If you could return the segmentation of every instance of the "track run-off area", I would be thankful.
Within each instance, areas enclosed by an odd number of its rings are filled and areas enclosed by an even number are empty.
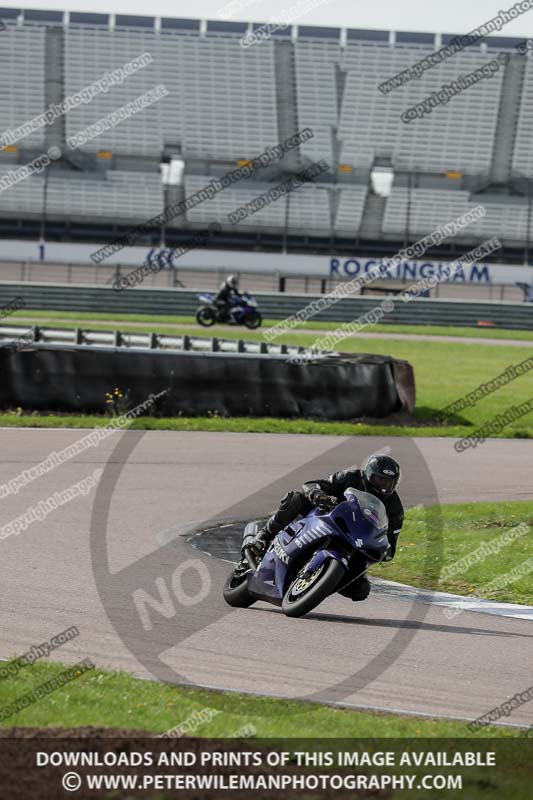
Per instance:
[[[99,488],[69,501],[19,533],[0,540],[2,555],[1,658],[19,654],[75,624],[81,634],[49,656],[70,664],[90,656],[98,667],[125,670],[137,676],[254,693],[421,715],[473,719],[531,685],[532,620],[466,611],[450,619],[444,605],[432,603],[430,593],[407,592],[381,583],[378,566],[369,576],[378,579],[369,600],[356,604],[336,594],[304,619],[287,619],[278,609],[260,602],[246,610],[232,610],[223,601],[222,588],[235,547],[235,537],[225,540],[224,525],[269,514],[287,490],[362,461],[369,453],[387,450],[403,465],[400,493],[406,506],[530,499],[533,449],[528,440],[493,440],[465,453],[455,452],[452,439],[311,436],[225,433],[132,431],[116,433],[2,499],[2,525],[101,469]],[[80,430],[3,428],[0,485],[86,435]],[[220,528],[220,548],[210,553],[194,544],[197,530]],[[533,709],[526,702],[506,721],[527,727],[533,723]]]

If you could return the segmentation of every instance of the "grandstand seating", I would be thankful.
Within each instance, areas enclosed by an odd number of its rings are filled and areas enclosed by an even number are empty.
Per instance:
[[[498,112],[503,71],[471,87],[447,104],[434,109],[432,113],[409,124],[403,123],[400,118],[402,113],[460,75],[468,74],[491,59],[478,51],[465,51],[425,72],[422,77],[385,95],[377,89],[380,84],[424,57],[433,50],[421,47],[390,47],[384,44],[352,43],[347,44],[340,66],[347,72],[346,86],[339,128],[339,137],[342,143],[341,158],[344,163],[368,167],[376,156],[389,156],[396,169],[439,172],[454,169],[472,174],[489,172]]]
[[[227,216],[248,202],[252,202],[256,197],[272,188],[271,184],[247,181],[242,185],[233,185],[216,194],[211,200],[205,200],[195,208],[189,209],[186,214],[187,220],[193,223],[201,223],[208,224],[216,221],[230,226]],[[286,200],[282,198],[266,206],[238,223],[239,227],[259,227],[280,228],[284,227]],[[212,178],[204,176],[188,175],[185,182],[185,194],[188,196],[204,188]]]
[[[335,219],[335,231],[342,235],[344,234],[353,236],[359,232],[367,191],[366,186],[356,186],[342,187],[338,192],[339,197],[337,211]]]
[[[137,31],[119,31],[112,33],[96,29],[67,31],[65,38],[65,54],[64,87],[66,97],[74,94],[103,76],[151,50],[153,35]],[[140,155],[159,153],[162,148],[161,104],[168,98],[164,98],[142,112],[134,115],[84,145],[84,150],[91,153],[106,148],[116,153],[136,153]],[[66,116],[67,137],[71,137],[159,84],[157,64],[151,63],[125,79],[121,85],[113,86],[107,92],[98,94],[88,103],[84,103],[73,109]]]
[[[63,29],[63,90],[66,97],[144,53],[151,53],[154,62],[65,115],[66,136],[71,136],[162,83],[170,94],[84,145],[77,167],[86,170],[91,163],[82,156],[109,149],[115,158],[106,173],[100,163],[94,174],[49,172],[46,213],[52,217],[120,220],[147,219],[163,210],[162,181],[148,161],[158,161],[164,151],[182,155],[186,163],[185,196],[202,189],[223,168],[277,143],[288,126],[284,111],[291,97],[296,105],[293,123],[313,130],[314,136],[299,148],[305,162],[325,159],[331,166],[330,174],[293,192],[288,203],[282,198],[238,223],[238,228],[283,231],[287,220],[290,233],[354,237],[363,231],[403,238],[406,227],[407,190],[404,177],[409,173],[434,176],[454,170],[471,180],[459,188],[414,188],[411,195],[409,235],[423,235],[479,204],[475,192],[488,182],[497,142],[505,141],[498,126],[503,69],[407,126],[400,118],[403,112],[451,81],[487,63],[501,47],[513,48],[514,40],[493,38],[486,51],[479,45],[471,46],[386,95],[377,86],[433,51],[440,41],[431,34],[391,33],[302,27],[244,49],[239,42],[246,23],[194,21],[117,16],[112,30],[107,15],[74,13]],[[0,94],[3,129],[18,127],[42,112],[46,106],[45,63],[46,25],[63,26],[63,12],[24,12],[24,18],[0,11],[8,27],[1,33],[0,64],[3,78]],[[494,195],[486,201],[487,216],[467,229],[472,238],[498,235],[510,242],[525,240],[528,214],[526,200],[509,196],[500,202]],[[186,213],[186,221],[195,225],[217,220],[227,225],[227,215],[272,187],[274,175],[232,186]],[[514,146],[508,150],[514,176],[533,176],[533,57],[527,57]],[[44,177],[34,176],[0,194],[0,212],[9,216],[42,213]],[[398,179],[382,209],[367,200],[370,171],[376,162],[391,167]],[[50,144],[43,127],[20,141],[20,149],[45,151]],[[0,177],[19,163],[28,163],[32,154],[0,154]],[[137,166],[136,157],[148,157]]]
[[[513,164],[513,168],[518,172],[531,177],[533,176],[533,143],[532,139],[533,123],[533,59],[529,58],[526,65],[525,75],[520,106],[518,124],[514,151]]]
[[[354,236],[359,230],[366,193],[366,187],[361,186],[332,188],[324,185],[305,185],[290,193],[288,207],[288,227],[291,232],[300,231],[305,232],[312,228],[316,234],[331,235],[331,210],[335,191],[339,195],[335,226],[336,230]],[[186,217],[189,222],[208,224],[215,221],[228,225],[227,215],[269,190],[273,185],[254,181],[247,185],[229,187],[215,196],[211,201],[207,200],[187,212]],[[277,228],[284,227],[287,201],[283,196],[269,205],[236,224],[240,227],[260,227]],[[191,176],[186,179],[185,192],[187,196],[200,190],[212,180],[205,176]]]
[[[163,193],[160,179],[157,174],[109,171],[105,179],[51,176],[48,181],[46,209],[48,216],[65,218],[82,217],[136,221],[142,221],[162,211],[163,207]],[[43,210],[44,190],[44,176],[34,175],[0,193],[0,211],[11,216],[19,214],[41,215]],[[0,178],[13,170],[13,166],[8,167],[0,166]]]
[[[44,180],[42,176],[38,175],[34,175],[25,179],[14,185],[0,192],[0,214],[7,216],[23,216],[29,214],[41,214],[43,209],[43,200]],[[17,168],[15,165],[0,165],[0,179]]]
[[[31,120],[43,112],[45,107],[44,94],[44,28],[19,28],[7,27],[1,32],[0,61],[0,73],[2,77],[0,84],[0,94],[1,122],[0,135],[8,129],[12,130]],[[40,146],[44,139],[43,128],[30,133],[24,140],[26,146]]]
[[[86,149],[93,152],[105,146],[117,153],[138,153],[148,155],[161,152],[164,142],[180,145],[182,154],[210,159],[250,158],[278,141],[276,111],[273,48],[271,41],[248,49],[241,48],[238,40],[222,37],[205,39],[176,35],[156,36],[152,31],[124,30],[73,29],[66,32],[66,94],[72,94],[112,70],[147,52],[152,55],[154,62],[127,78],[121,86],[99,95],[90,103],[72,111],[67,118],[68,134],[72,135],[161,83],[170,93],[148,109],[122,122],[104,135],[89,142]]]
[[[480,204],[486,209],[486,215],[466,228],[463,235],[469,237],[489,238],[496,236],[506,239],[523,240],[527,239],[527,224],[528,212],[527,203],[484,202],[482,195],[477,199],[467,192],[458,190],[415,189],[411,191],[409,229],[410,234],[425,234],[461,216]],[[407,223],[408,189],[404,187],[398,187],[393,189],[387,203],[383,226],[383,233],[395,233],[401,235],[405,232]]]
[[[340,47],[333,43],[312,40],[297,43],[295,50],[296,84],[300,127],[311,127],[315,136],[304,144],[301,149],[302,153],[313,160],[325,158],[328,163],[333,163],[332,136],[332,129],[338,123],[337,89],[335,67],[340,58]]]
[[[161,180],[158,174],[109,171],[105,180],[51,177],[48,184],[47,207],[49,214],[65,217],[89,215],[96,218],[124,219],[142,221],[161,212],[164,206]]]

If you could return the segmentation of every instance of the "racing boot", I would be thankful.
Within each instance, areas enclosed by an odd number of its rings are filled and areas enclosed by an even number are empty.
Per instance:
[[[255,537],[249,545],[249,548],[255,557],[259,559],[262,558],[274,538],[281,529],[281,526],[277,525],[273,517],[271,517],[261,529],[257,533]]]

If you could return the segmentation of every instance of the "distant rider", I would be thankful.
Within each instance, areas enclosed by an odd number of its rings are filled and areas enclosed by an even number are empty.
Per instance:
[[[222,320],[228,320],[233,298],[242,296],[239,290],[239,278],[235,275],[230,275],[225,279],[221,285],[218,293],[215,298],[215,303],[220,310],[220,316]]]
[[[392,560],[396,552],[397,540],[404,522],[404,511],[402,503],[395,490],[401,475],[400,467],[397,461],[389,456],[378,454],[368,458],[362,469],[355,467],[334,473],[327,478],[304,483],[301,492],[288,492],[282,499],[278,508],[259,532],[249,547],[255,555],[262,556],[276,535],[299,516],[306,516],[314,507],[328,512],[339,502],[344,500],[344,492],[351,487],[370,493],[379,498],[385,506],[389,522],[387,534],[390,548],[385,560]],[[370,591],[370,584],[365,572],[360,578],[352,582],[340,593],[354,600],[365,600]]]

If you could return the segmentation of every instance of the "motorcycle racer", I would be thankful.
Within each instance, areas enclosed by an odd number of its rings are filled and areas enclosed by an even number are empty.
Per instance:
[[[278,508],[259,532],[248,548],[257,556],[262,556],[276,535],[300,516],[305,516],[314,508],[328,511],[344,499],[344,492],[350,487],[370,493],[379,498],[385,507],[389,522],[387,534],[389,542],[389,550],[385,560],[391,561],[395,554],[398,537],[404,522],[404,511],[402,503],[395,490],[401,476],[400,466],[396,460],[386,455],[377,454],[369,457],[361,469],[354,466],[346,470],[335,472],[326,479],[312,480],[303,484],[302,491],[288,492],[282,499]],[[365,600],[370,591],[370,584],[365,572],[339,593],[353,600]]]
[[[221,318],[228,320],[231,306],[231,299],[234,297],[240,297],[242,296],[239,290],[239,278],[235,275],[229,275],[223,282],[220,287],[219,291],[215,298],[215,304],[220,308]]]

